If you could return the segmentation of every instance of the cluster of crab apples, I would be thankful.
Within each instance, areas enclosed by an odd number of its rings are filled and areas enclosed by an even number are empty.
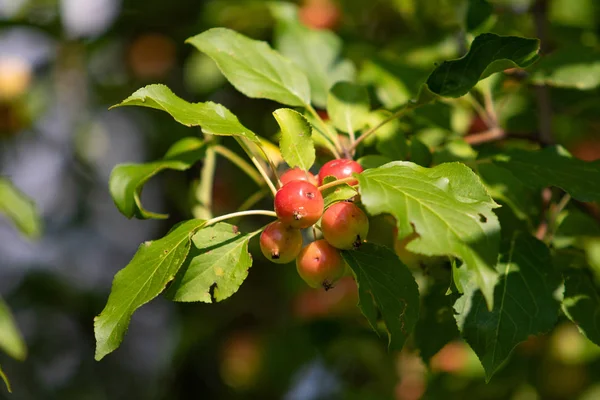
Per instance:
[[[369,222],[367,216],[357,205],[350,201],[338,202],[325,209],[323,197],[319,188],[323,184],[326,177],[333,177],[339,179],[351,178],[353,174],[363,172],[362,166],[355,161],[346,159],[328,161],[320,170],[317,177],[307,171],[297,168],[289,169],[280,178],[282,185],[275,195],[274,208],[279,220],[267,225],[260,237],[261,252],[274,263],[283,264],[296,260],[297,270],[302,279],[310,286],[314,288],[322,287],[328,289],[346,273],[346,265],[339,250],[357,249],[366,238],[369,228]],[[302,229],[310,228],[316,223],[323,235],[323,239],[316,240],[303,247]],[[350,185],[356,185],[357,180],[346,182]]]

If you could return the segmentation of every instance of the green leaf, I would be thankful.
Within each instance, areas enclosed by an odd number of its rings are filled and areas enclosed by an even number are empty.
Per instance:
[[[342,47],[342,41],[334,33],[324,30],[313,30],[300,23],[297,14],[297,6],[290,3],[279,3],[271,2],[269,6],[277,22],[275,30],[275,48],[284,56],[290,60],[307,75],[310,86],[312,103],[316,106],[322,108],[326,107],[329,89],[338,81],[353,81],[355,74],[354,65],[348,60],[339,59]]]
[[[166,169],[182,171],[187,170],[204,156],[204,142],[198,138],[188,137],[181,140],[172,145],[163,159],[159,161],[142,164],[119,164],[112,170],[109,182],[109,190],[115,204],[121,213],[129,218],[136,217],[140,219],[154,218],[159,219],[167,218],[169,215],[150,212],[143,208],[140,197],[144,184],[153,176]]]
[[[506,360],[516,345],[531,336],[548,332],[555,324],[558,317],[559,303],[553,294],[560,284],[560,276],[554,269],[550,252],[544,243],[526,234],[515,234],[503,249],[497,268],[501,276],[494,292],[494,307],[492,311],[488,310],[482,295],[471,282],[463,284],[464,294],[455,304],[455,308],[458,313],[456,319],[464,337],[478,356],[486,372],[486,376],[488,380]]]
[[[563,310],[569,319],[575,323],[582,334],[597,345],[600,346],[600,292],[593,282],[593,278],[583,270],[571,269],[564,272],[565,283],[564,297],[562,305]]]
[[[512,36],[500,36],[489,33],[479,35],[475,38],[468,53],[463,58],[444,62],[433,71],[427,80],[426,84],[433,93],[446,97],[459,97],[468,93],[478,82],[494,73],[510,68],[518,67],[525,68],[538,60],[539,39],[530,39]]]
[[[428,364],[431,358],[437,353],[448,343],[460,337],[454,316],[454,312],[453,305],[457,298],[457,294],[446,294],[449,285],[437,282],[433,286],[429,288],[425,296],[422,297],[422,304],[420,313],[420,317],[415,328],[415,341],[424,362]]]
[[[337,129],[344,132],[355,132],[362,129],[369,119],[370,105],[369,97],[366,87],[348,82],[338,82],[330,90],[327,102],[327,112],[332,122]]]
[[[238,234],[235,226],[225,223],[220,223],[198,231],[192,239],[192,247],[187,259],[180,272],[166,293],[168,297],[175,301],[186,302],[193,302],[198,301],[208,303],[215,301],[221,301],[233,295],[239,288],[247,276],[252,263],[252,257],[248,251],[248,244],[250,239],[260,232],[260,230],[249,234]]]
[[[0,297],[0,350],[4,351],[10,356],[18,360],[23,360],[26,358],[27,352],[26,346],[22,337],[17,327],[11,312],[5,302]]]
[[[430,256],[451,256],[461,258],[484,293],[490,309],[493,304],[493,289],[496,282],[496,273],[494,267],[497,261],[500,228],[496,215],[491,210],[497,206],[487,193],[478,177],[465,165],[458,163],[446,163],[430,169],[421,167],[411,162],[394,162],[378,168],[367,170],[358,175],[361,199],[370,215],[389,213],[397,219],[399,237],[405,237],[416,232],[420,237],[410,242],[407,247],[409,251]]]
[[[533,71],[530,79],[533,84],[546,85],[564,88],[572,88],[582,90],[590,90],[600,86],[600,52],[596,51],[595,49],[581,46],[570,46],[570,47],[557,50],[551,54],[542,58]]]
[[[466,30],[469,32],[475,31],[487,22],[492,16],[494,9],[493,5],[486,0],[469,0],[468,5],[465,24],[466,24]]]
[[[249,97],[268,99],[291,106],[304,106],[310,103],[310,87],[307,77],[297,66],[270,47],[266,42],[254,40],[226,28],[212,28],[196,36],[189,38],[186,42],[191,44],[214,60],[221,71],[232,85],[239,91]]]
[[[4,382],[6,386],[9,393],[12,393],[12,389],[9,381],[0,364],[0,377]]]
[[[371,325],[375,330],[377,325],[377,308],[380,312],[388,333],[389,347],[395,350],[400,350],[413,330],[417,321],[419,313],[419,292],[418,287],[412,275],[408,269],[398,258],[395,253],[386,247],[370,243],[365,243],[358,250],[342,251],[342,256],[353,271],[358,285],[359,293],[359,307]]]
[[[385,156],[376,154],[367,155],[360,158],[356,161],[364,168],[362,169],[367,169],[376,168],[386,164],[393,161],[390,157]]]
[[[36,238],[40,236],[42,228],[42,223],[36,207],[33,201],[18,189],[6,178],[0,177],[0,213],[5,215],[14,223],[21,233],[31,238]]]
[[[314,143],[312,139],[312,126],[301,114],[293,110],[284,108],[276,110],[273,114],[279,125],[281,130],[280,147],[282,156],[286,163],[291,167],[299,167],[304,170],[308,171],[314,163],[315,159],[315,150]]]
[[[199,103],[190,103],[182,99],[173,93],[166,85],[155,84],[144,87],[138,90],[122,102],[112,107],[131,106],[142,106],[156,109],[164,111],[171,115],[178,122],[187,126],[200,126],[204,133],[213,135],[228,136],[240,136],[255,142],[259,142],[259,138],[250,130],[243,126],[239,121],[236,116],[223,106],[219,104],[211,102]]]
[[[146,242],[141,245],[129,264],[115,275],[111,292],[104,310],[94,319],[94,328],[96,340],[96,360],[100,360],[119,346],[125,334],[134,311],[160,294],[168,283],[173,280],[188,255],[192,236],[204,225],[205,221],[199,220],[188,220],[177,225],[164,237],[155,241]]]
[[[321,193],[324,199],[324,209],[326,209],[333,204],[341,201],[350,200],[358,194],[357,190],[347,184],[341,184],[329,188],[322,191]],[[337,179],[334,177],[329,176],[324,178],[323,184],[331,183]]]
[[[496,156],[493,160],[495,164],[506,169],[512,173],[514,177],[529,186],[539,188],[554,186],[561,188],[575,198],[582,201],[593,201],[600,200],[600,161],[586,162],[572,157],[561,146],[554,146],[538,151],[529,151],[518,149],[507,150],[503,154]]]

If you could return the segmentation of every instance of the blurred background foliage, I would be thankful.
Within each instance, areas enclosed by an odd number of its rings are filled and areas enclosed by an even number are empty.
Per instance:
[[[114,273],[125,266],[141,242],[161,236],[175,222],[191,216],[200,166],[185,173],[166,172],[146,185],[142,200],[151,210],[171,213],[168,221],[130,221],[118,213],[108,193],[109,172],[118,162],[143,162],[161,157],[169,145],[184,136],[200,134],[198,129],[182,127],[162,113],[139,109],[106,110],[146,83],[165,83],[186,100],[222,102],[248,127],[268,137],[276,134],[273,102],[244,98],[227,83],[211,60],[184,43],[187,38],[213,26],[225,26],[255,38],[273,40],[274,22],[263,0],[0,0],[0,172],[37,203],[46,228],[38,241],[23,239],[8,221],[0,220],[0,292],[12,310],[28,346],[28,360],[19,363],[0,353],[0,364],[13,381],[13,395],[0,388],[1,399],[301,399],[516,399],[600,399],[600,350],[577,333],[577,328],[563,320],[552,334],[529,340],[516,349],[508,365],[487,385],[476,357],[462,341],[452,342],[435,355],[428,370],[410,344],[402,353],[387,353],[385,341],[373,335],[355,306],[357,299],[355,283],[345,280],[329,293],[307,290],[293,268],[272,266],[254,248],[255,262],[248,279],[236,295],[219,304],[177,304],[158,299],[137,311],[121,348],[98,364],[93,358],[94,341],[92,320],[104,306]],[[370,86],[373,103],[392,108],[410,99],[436,63],[465,54],[467,41],[481,31],[542,38],[543,59],[524,76],[523,71],[509,71],[485,82],[492,85],[500,121],[512,138],[537,136],[539,112],[551,111],[551,139],[584,160],[600,159],[600,28],[600,6],[596,0],[474,0],[305,0],[298,2],[302,22],[310,27],[333,29],[344,41],[343,55],[356,63],[358,80]],[[419,138],[433,153],[434,162],[475,158],[474,150],[456,137],[486,129],[464,100],[425,107],[396,126]],[[554,242],[565,251],[584,250],[590,264],[600,272],[600,228],[586,214],[566,214]],[[252,183],[229,163],[219,160],[212,201],[215,215],[234,210],[252,193]],[[544,85],[551,103],[545,106],[538,102],[533,84]],[[503,223],[511,218],[509,206],[499,210]],[[258,226],[256,220],[242,223],[242,231]],[[479,152],[495,151],[482,145]]]

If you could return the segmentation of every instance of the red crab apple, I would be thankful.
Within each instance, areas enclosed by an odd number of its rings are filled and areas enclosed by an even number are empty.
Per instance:
[[[319,185],[322,185],[324,180],[328,176],[332,176],[338,179],[342,179],[346,178],[351,177],[353,173],[360,173],[363,171],[363,167],[360,164],[353,160],[347,159],[335,159],[337,160],[332,160],[324,164],[321,168],[318,175],[319,177]],[[350,185],[354,185],[358,183],[358,181],[354,180],[348,183]]]
[[[358,248],[366,238],[369,230],[369,221],[367,216],[359,207],[352,203],[348,202],[340,202],[331,206],[324,212],[321,223],[321,229],[324,237],[329,244],[339,249],[347,249]]]
[[[285,225],[279,221],[275,221],[267,226],[260,235],[260,247],[264,256],[271,261],[278,264],[285,264],[294,260],[298,255],[302,248],[302,236],[300,231]]]
[[[323,198],[317,187],[305,181],[291,181],[276,192],[274,205],[275,211],[281,222],[296,229],[308,228],[318,221],[323,212],[324,202]]]
[[[280,180],[283,185],[296,180],[306,181],[316,186],[318,185],[318,181],[316,177],[311,173],[300,168],[296,167],[296,168],[289,169],[281,175]]]
[[[345,263],[338,249],[334,248],[324,238],[311,243],[303,248],[296,260],[296,264],[298,272],[302,279],[311,287],[315,288],[322,287],[327,290],[333,287],[333,284],[343,276],[345,272]]]

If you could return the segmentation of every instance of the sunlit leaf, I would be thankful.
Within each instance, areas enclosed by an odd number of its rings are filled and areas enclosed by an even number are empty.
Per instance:
[[[96,360],[99,360],[116,349],[121,343],[126,332],[132,315],[134,311],[160,294],[168,283],[173,280],[186,258],[190,249],[191,238],[205,223],[201,220],[189,220],[176,225],[167,235],[160,239],[143,243],[128,265],[115,275],[111,292],[106,305],[100,315],[94,319],[94,329],[96,340]]]
[[[402,264],[394,252],[386,247],[370,243],[365,243],[358,250],[346,251],[342,252],[343,257],[353,271],[356,278],[359,290],[359,307],[371,325],[375,330],[378,322],[377,309],[380,312],[388,333],[389,345],[391,349],[400,350],[413,330],[417,321],[419,313],[419,294],[418,287],[412,275],[406,266]]]
[[[490,308],[493,304],[493,291],[497,274],[494,268],[497,260],[500,226],[492,209],[497,206],[487,193],[478,177],[465,165],[458,163],[446,163],[430,169],[421,167],[411,162],[394,162],[378,168],[367,170],[358,175],[361,199],[370,215],[389,213],[396,217],[399,237],[405,237],[416,232],[418,238],[407,245],[408,251],[433,256],[451,256],[461,258],[485,295]]]
[[[109,189],[116,206],[122,214],[129,218],[136,217],[141,219],[154,218],[167,218],[168,214],[161,214],[148,211],[142,206],[140,197],[144,184],[153,176],[166,169],[182,171],[187,170],[204,156],[204,142],[197,138],[189,137],[176,142],[168,151],[163,159],[155,162],[140,164],[119,164],[113,169],[109,181]]]
[[[279,125],[281,130],[280,146],[281,154],[286,163],[291,167],[299,167],[307,172],[315,162],[315,150],[314,143],[312,139],[312,126],[301,114],[293,110],[284,108],[276,110],[273,114]]]
[[[213,135],[230,136],[240,136],[258,143],[258,137],[250,130],[244,127],[239,121],[236,116],[223,106],[219,104],[211,102],[199,103],[190,103],[182,99],[176,95],[165,85],[154,84],[145,87],[138,90],[122,102],[112,107],[131,106],[140,106],[152,108],[164,111],[171,115],[178,122],[187,126],[200,126],[204,133]]]
[[[471,281],[463,285],[464,295],[454,304],[458,314],[456,318],[463,336],[477,354],[485,370],[488,381],[506,360],[516,345],[531,336],[548,332],[556,323],[558,317],[559,301],[553,296],[560,283],[560,275],[555,271],[549,249],[545,244],[526,234],[517,234],[504,246],[497,268],[500,278],[494,292],[494,307],[490,312],[481,293]]]
[[[6,215],[16,226],[23,234],[31,238],[37,238],[41,234],[42,226],[42,222],[35,205],[33,201],[18,189],[6,178],[0,177],[0,214]]]
[[[3,381],[4,382],[9,393],[12,393],[12,389],[9,381],[0,364],[0,377]]]
[[[303,106],[310,103],[310,87],[306,75],[293,63],[271,48],[266,42],[254,40],[236,32],[225,28],[213,28],[186,40],[191,44],[214,60],[223,74],[234,87],[248,97],[268,99],[291,106]]]
[[[239,234],[234,226],[226,223],[222,223],[200,230],[193,236],[191,249],[186,261],[181,270],[167,291],[167,296],[175,301],[188,302],[198,301],[208,303],[224,300],[229,297],[237,291],[247,276],[252,263],[252,258],[248,251],[248,241],[261,231],[248,234]]]
[[[11,312],[5,302],[0,297],[0,350],[4,351],[10,356],[18,360],[25,360],[27,353],[27,349],[21,334],[17,327]]]

